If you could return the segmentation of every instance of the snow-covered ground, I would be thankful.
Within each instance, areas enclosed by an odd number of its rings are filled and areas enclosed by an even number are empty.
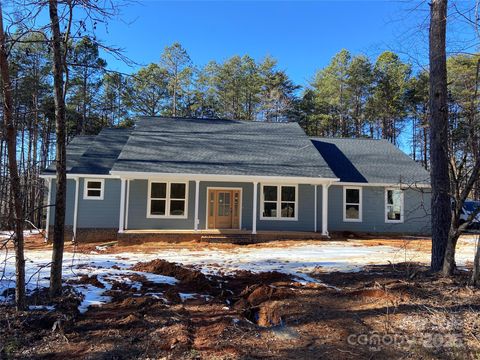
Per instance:
[[[240,270],[249,270],[253,272],[277,271],[293,275],[301,281],[316,281],[309,274],[319,271],[356,271],[367,265],[395,263],[409,261],[428,263],[430,259],[430,252],[410,249],[408,245],[404,248],[384,245],[366,246],[364,242],[355,240],[348,241],[302,242],[287,247],[267,244],[255,247],[216,248],[208,247],[196,250],[188,249],[162,249],[157,252],[126,252],[114,254],[103,254],[101,249],[89,254],[77,253],[64,253],[64,281],[75,279],[83,275],[96,275],[105,288],[101,289],[91,285],[76,285],[76,289],[84,295],[84,299],[80,307],[80,311],[86,311],[89,305],[106,303],[110,299],[102,294],[110,288],[113,281],[131,282],[129,275],[137,273],[146,276],[148,280],[159,283],[175,284],[176,279],[159,275],[135,272],[127,269],[138,262],[161,258],[169,261],[193,266],[208,275],[218,273],[228,274]],[[26,255],[26,269],[27,289],[31,291],[39,287],[48,287],[49,265],[52,251],[42,250],[27,250]],[[5,301],[4,290],[14,286],[15,273],[13,252],[7,254],[5,271],[2,277],[2,268],[0,264],[0,302]],[[457,253],[457,262],[460,266],[473,260],[476,246],[476,239],[473,235],[460,238]],[[182,294],[182,298],[188,298],[190,294]],[[6,253],[0,253],[3,258]]]

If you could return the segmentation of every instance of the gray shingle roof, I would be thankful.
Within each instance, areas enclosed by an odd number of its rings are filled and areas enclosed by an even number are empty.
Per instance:
[[[214,119],[154,118],[140,119],[112,169],[113,171],[206,174],[235,175],[336,178],[325,161],[315,149],[311,142],[297,123],[272,123]]]
[[[391,143],[386,140],[358,139],[336,138],[312,138],[312,142],[338,178],[343,182],[374,183],[397,184],[412,184],[417,183],[428,184],[430,181],[429,174],[421,165],[417,163]]]
[[[71,174],[90,174],[107,175],[112,171],[198,174],[330,178],[338,178],[343,182],[395,184],[429,183],[429,173],[392,144],[384,140],[329,138],[308,138],[297,123],[272,123],[214,119],[196,119],[145,117],[140,119],[134,129],[103,129],[97,136],[76,136],[67,147],[67,172]],[[52,163],[43,174],[53,174],[56,166]]]
[[[67,172],[73,174],[93,174],[104,175],[108,174],[112,168],[115,161],[118,157],[132,130],[130,129],[107,129],[102,130],[97,136],[77,136],[67,145]],[[45,170],[44,174],[51,174],[55,172],[55,164],[53,163]]]

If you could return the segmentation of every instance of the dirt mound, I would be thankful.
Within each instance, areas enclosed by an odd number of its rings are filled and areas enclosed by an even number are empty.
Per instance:
[[[233,308],[238,311],[242,311],[244,316],[251,321],[263,327],[277,326],[283,323],[283,316],[286,314],[281,301],[294,296],[295,294],[294,290],[288,288],[265,285],[254,285],[245,288],[241,293],[241,298],[235,302]]]
[[[91,275],[91,276],[84,274],[86,275],[82,275],[79,279],[72,279],[67,282],[67,283],[72,284],[79,284],[92,285],[98,288],[105,288],[104,284],[98,280],[97,275]]]
[[[293,296],[293,291],[287,288],[277,288],[265,285],[261,285],[256,288],[246,297],[246,301],[252,306],[256,306],[264,302],[269,300],[284,299]]]
[[[148,307],[153,304],[155,300],[149,297],[127,297],[116,305],[119,308],[128,308],[126,307],[138,309]]]
[[[259,326],[266,327],[278,326],[283,324],[285,315],[286,315],[286,310],[282,303],[275,301],[266,304],[258,309],[257,318],[257,323]]]
[[[156,259],[149,262],[140,262],[133,266],[130,270],[145,272],[173,277],[180,281],[184,286],[195,291],[205,291],[211,289],[211,284],[204,274],[199,271],[181,266],[175,263],[173,263],[160,259]]]
[[[245,288],[241,293],[242,298],[240,301],[240,302],[244,303],[241,300],[245,300],[245,302],[251,306],[257,306],[266,301],[271,300],[276,300],[285,299],[289,297],[294,295],[294,291],[290,289],[286,288],[278,288],[273,286],[265,285],[254,285]]]

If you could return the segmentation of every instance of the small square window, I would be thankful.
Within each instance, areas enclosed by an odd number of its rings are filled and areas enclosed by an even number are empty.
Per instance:
[[[102,179],[85,179],[84,182],[84,199],[89,200],[103,200],[104,196],[104,180]]]

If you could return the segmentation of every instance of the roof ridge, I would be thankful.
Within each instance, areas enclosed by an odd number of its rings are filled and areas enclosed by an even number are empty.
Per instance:
[[[310,137],[311,140],[327,139],[344,140],[359,140],[359,141],[363,140],[382,141],[386,141],[390,143],[391,142],[386,139],[380,139],[364,137],[344,137],[326,136],[323,136],[319,137]]]
[[[283,121],[275,122],[260,120],[233,119],[229,118],[218,118],[208,117],[204,118],[196,117],[183,117],[175,116],[177,117],[167,116],[137,116],[137,120],[146,120],[150,119],[163,120],[189,120],[212,121],[221,121],[240,122],[260,124],[280,124],[284,125],[289,124],[299,124],[295,121]]]

